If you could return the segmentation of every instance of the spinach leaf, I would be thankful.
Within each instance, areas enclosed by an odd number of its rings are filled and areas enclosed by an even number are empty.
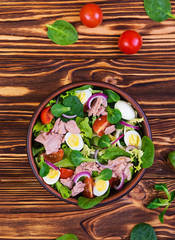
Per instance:
[[[169,152],[168,156],[169,160],[175,169],[175,151],[170,151],[172,152]]]
[[[96,179],[100,180],[99,179],[106,181],[111,179],[112,177],[112,170],[110,169],[103,169],[100,173],[100,174],[93,179],[98,180]]]
[[[74,166],[78,166],[79,165],[83,162],[96,162],[96,159],[95,159],[84,157],[82,153],[77,150],[72,150],[72,152],[70,154],[70,160]]]
[[[142,146],[141,148],[143,152],[144,152],[142,158],[141,156],[142,162],[142,168],[148,168],[153,165],[154,159],[154,154],[155,150],[154,149],[154,145],[150,138],[146,136],[145,135],[142,139]]]
[[[91,139],[93,135],[93,133],[92,129],[89,124],[89,119],[88,117],[82,118],[78,117],[77,116],[76,121],[77,124],[84,136]]]
[[[51,113],[56,117],[59,117],[63,114],[69,111],[70,111],[71,108],[69,107],[67,107],[61,104],[57,103],[58,104],[54,104],[51,109]]]
[[[71,116],[76,114],[78,117],[82,117],[83,119],[84,115],[84,110],[83,105],[77,96],[66,96],[68,97],[64,98],[63,103],[66,107],[70,107],[71,109],[70,111],[66,112],[66,114]]]
[[[171,4],[169,0],[144,0],[144,7],[147,14],[152,20],[159,22],[163,21],[169,18],[171,18],[175,19],[175,17],[171,12]]]
[[[117,109],[113,109],[108,106],[106,107],[108,108],[106,108],[108,112],[107,117],[108,122],[110,122],[112,124],[116,124],[120,122],[121,118],[121,112]]]
[[[63,235],[56,239],[57,240],[79,240],[76,235],[72,234],[66,234],[64,235]]]
[[[75,43],[78,39],[78,34],[76,30],[73,25],[63,20],[59,20],[57,21],[51,25],[47,24],[46,26],[48,29],[47,36],[48,34],[49,39],[50,39],[55,43],[61,45],[69,45]]]
[[[109,148],[105,151],[103,155],[101,155],[99,159],[101,161],[99,162],[106,163],[107,163],[109,159],[112,160],[113,160],[118,157],[123,156],[130,157],[130,153],[129,153],[118,147],[112,147],[114,148]]]
[[[104,92],[108,97],[107,102],[109,103],[118,102],[116,101],[120,100],[120,96],[115,92],[111,90],[107,89],[105,89]]]
[[[58,180],[55,184],[57,190],[61,195],[64,199],[65,199],[69,198],[71,194],[71,190],[67,187],[63,185],[62,185]]]
[[[98,143],[98,147],[102,148],[111,147],[110,139],[109,139],[108,135],[102,135],[99,140]]]
[[[103,195],[98,197],[96,197],[92,199],[80,196],[78,199],[78,202],[77,202],[80,207],[84,209],[88,209],[93,207],[99,203],[108,196],[110,191],[110,187],[109,187],[107,192]]]
[[[40,164],[40,168],[39,175],[42,177],[44,177],[48,175],[49,173],[49,169],[50,169],[48,165],[45,163],[44,158],[43,156],[40,157],[41,161]]]
[[[130,240],[157,240],[156,234],[152,226],[148,224],[144,223],[140,223],[136,225],[133,229],[131,233],[131,235]]]

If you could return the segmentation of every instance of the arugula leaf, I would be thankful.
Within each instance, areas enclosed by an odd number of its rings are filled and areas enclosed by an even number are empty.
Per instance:
[[[70,111],[66,112],[66,114],[71,116],[73,115],[77,115],[78,117],[82,117],[83,119],[84,115],[84,110],[83,105],[77,96],[69,96],[65,98],[64,97],[63,104],[64,105],[67,107],[70,107]]]
[[[142,146],[141,148],[144,153],[142,157],[141,156],[142,162],[142,168],[148,168],[153,165],[154,159],[154,154],[155,152],[154,145],[150,138],[146,136],[145,135],[142,139]]]
[[[69,111],[70,111],[71,108],[69,107],[67,107],[61,104],[57,103],[53,105],[51,109],[51,113],[56,117],[59,117],[63,114]]]
[[[48,34],[49,39],[50,39],[55,43],[61,45],[69,45],[75,43],[78,39],[78,34],[76,30],[73,25],[63,20],[59,20],[55,22],[52,25],[46,24],[46,26],[48,29],[47,36]]]
[[[108,123],[109,122],[112,124],[116,124],[120,122],[121,118],[121,112],[117,109],[113,109],[108,106],[107,107],[106,109],[108,113],[107,116]]]
[[[174,168],[175,168],[175,151],[170,151],[172,152],[169,152],[168,156],[169,160]]]
[[[111,90],[107,89],[105,89],[104,92],[108,97],[107,102],[109,103],[118,102],[116,101],[120,100],[120,96],[115,92]]]
[[[140,223],[136,225],[133,229],[131,233],[131,235],[130,240],[157,240],[156,234],[154,230],[151,225],[144,223]]]
[[[40,165],[40,169],[39,174],[41,177],[44,177],[48,175],[49,173],[49,169],[50,169],[48,165],[45,163],[44,158],[41,154],[40,160],[41,159]]]
[[[77,167],[79,165],[83,162],[96,162],[96,159],[95,159],[84,157],[82,153],[77,150],[72,150],[72,152],[70,154],[70,161],[71,161],[73,165]]]
[[[78,202],[77,202],[80,207],[84,209],[88,209],[93,207],[99,203],[103,200],[109,195],[110,191],[110,187],[109,186],[108,190],[104,195],[90,199],[91,198],[86,198],[81,196],[78,198]]]
[[[110,140],[108,135],[102,135],[99,140],[98,143],[98,147],[102,148],[111,147],[111,145]]]
[[[92,129],[89,124],[89,119],[88,117],[82,118],[78,117],[77,116],[76,121],[77,124],[84,136],[91,139],[93,135],[93,133]]]
[[[66,199],[70,197],[71,195],[71,190],[67,187],[63,185],[62,185],[58,180],[55,184],[57,190],[61,195],[64,199]]]
[[[106,181],[111,179],[112,177],[112,170],[110,169],[103,169],[98,176],[94,177],[95,180],[99,180],[100,179]]]
[[[171,18],[175,19],[175,17],[171,12],[171,4],[169,0],[144,0],[144,7],[147,14],[152,20],[159,22],[163,21],[169,18]]]
[[[56,239],[57,240],[79,240],[76,235],[72,234],[66,234],[64,235],[63,235]]]

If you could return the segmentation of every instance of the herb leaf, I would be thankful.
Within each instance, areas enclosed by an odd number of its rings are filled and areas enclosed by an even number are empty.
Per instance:
[[[56,239],[57,240],[79,240],[76,235],[72,234],[66,234],[64,235],[63,235]]]
[[[116,124],[120,122],[121,118],[121,112],[117,109],[113,109],[108,106],[107,107],[107,112],[108,110],[107,118],[108,122],[110,122],[112,124]]]
[[[107,89],[105,89],[104,92],[108,97],[107,102],[109,103],[118,102],[116,101],[120,100],[120,96],[118,94],[111,90]]]
[[[148,224],[144,223],[140,223],[136,225],[133,229],[131,233],[131,237],[130,240],[157,240],[156,234],[152,226]]]
[[[98,143],[98,147],[102,148],[111,147],[110,139],[109,139],[108,135],[102,135],[99,140]]]
[[[154,149],[154,145],[150,138],[146,136],[145,135],[142,139],[142,146],[141,148],[144,153],[142,157],[141,156],[142,162],[142,168],[148,168],[153,165],[154,159],[154,154],[155,150]]]
[[[59,20],[57,21],[51,25],[47,24],[46,26],[48,29],[47,36],[48,34],[49,39],[50,39],[55,43],[61,45],[69,45],[75,43],[78,39],[78,34],[76,30],[73,25],[63,20]]]
[[[98,180],[96,179],[100,180],[99,179],[106,181],[111,179],[112,177],[112,170],[110,169],[103,169],[100,173],[100,174],[93,179]]]
[[[61,104],[57,103],[58,104],[54,104],[51,109],[51,113],[56,117],[59,117],[63,114],[69,111],[70,109],[70,107],[67,107]]]

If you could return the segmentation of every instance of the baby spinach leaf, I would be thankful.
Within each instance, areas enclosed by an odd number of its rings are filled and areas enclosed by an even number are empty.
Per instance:
[[[108,135],[102,135],[99,140],[98,143],[98,147],[102,148],[111,147],[110,139],[109,139]]]
[[[142,162],[142,168],[148,168],[153,165],[154,159],[154,154],[155,150],[154,149],[154,145],[150,138],[146,136],[145,135],[142,139],[142,146],[141,148],[143,152],[144,152],[142,158],[141,156]]]
[[[136,225],[133,229],[131,233],[131,235],[130,240],[157,240],[156,234],[152,226],[148,224],[144,223],[140,223]]]
[[[104,92],[108,97],[107,102],[109,103],[118,102],[116,101],[120,100],[120,96],[115,92],[111,90],[107,89],[105,89]]]
[[[108,122],[110,122],[112,124],[116,124],[120,122],[121,118],[121,112],[117,109],[113,109],[108,106],[106,107],[108,108],[106,108],[108,112],[107,117]]]
[[[163,21],[169,18],[171,18],[175,19],[175,17],[171,12],[171,4],[169,0],[144,0],[144,7],[147,14],[152,20],[159,22]]]
[[[110,169],[103,169],[100,173],[100,174],[93,179],[98,180],[96,179],[100,180],[99,179],[106,181],[111,179],[112,177],[112,170]]]
[[[108,196],[110,191],[110,187],[109,187],[107,192],[103,195],[98,197],[96,197],[92,199],[80,196],[78,199],[78,202],[77,202],[80,207],[84,209],[88,209],[93,207],[99,203]]]
[[[44,158],[43,156],[40,157],[41,161],[40,164],[40,168],[39,175],[42,177],[44,177],[48,175],[50,167],[49,169],[49,166],[45,163]]]
[[[79,165],[83,162],[96,162],[96,159],[95,159],[84,157],[82,153],[77,150],[72,150],[72,152],[70,154],[70,161],[71,161],[73,165],[77,167]]]
[[[71,190],[67,187],[63,185],[62,185],[58,180],[55,184],[57,190],[61,195],[64,199],[65,199],[69,198],[71,194]]]
[[[69,45],[75,43],[78,39],[78,34],[76,30],[73,25],[63,20],[59,20],[57,21],[51,25],[47,24],[46,26],[48,29],[47,36],[48,34],[49,39],[50,39],[55,43],[61,45]]]
[[[66,234],[64,235],[63,235],[56,239],[57,240],[79,240],[76,235],[72,234]]]
[[[77,115],[79,117],[84,117],[84,111],[83,104],[82,104],[77,96],[66,96],[68,97],[64,98],[63,102],[64,106],[69,107],[70,107],[70,111],[66,112],[66,114],[71,116],[73,115]]]
[[[130,157],[130,153],[129,153],[118,147],[112,147],[114,148],[110,148],[106,149],[106,150],[102,156],[100,156],[99,160],[101,161],[99,162],[107,163],[109,159],[112,160],[113,160],[118,157],[123,156]]]
[[[88,117],[82,118],[78,117],[77,116],[76,121],[77,124],[84,136],[91,139],[93,135],[93,133],[92,129],[89,124],[89,119]]]
[[[175,168],[175,151],[171,151],[170,153],[169,151],[168,157],[170,161],[174,168]]]
[[[59,117],[63,114],[69,111],[70,111],[71,108],[69,107],[67,107],[61,104],[57,103],[58,104],[54,104],[51,109],[51,113],[56,117]]]

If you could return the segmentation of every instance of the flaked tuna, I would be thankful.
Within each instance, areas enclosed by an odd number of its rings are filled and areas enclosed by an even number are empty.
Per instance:
[[[73,182],[72,178],[68,178],[64,179],[60,179],[60,181],[62,184],[70,189],[73,187]]]
[[[94,171],[98,171],[98,174],[101,170],[98,164],[93,162],[82,162],[78,167],[77,165],[75,172],[74,171],[74,176],[77,174],[81,172],[87,171],[92,175],[93,170]]]
[[[80,129],[79,128],[74,120],[69,120],[71,121],[68,121],[65,125],[66,130],[72,134],[79,134],[80,133]]]
[[[97,98],[93,101],[91,109],[88,110],[88,116],[92,116],[91,115],[95,116],[106,115],[107,113],[105,109],[105,108],[107,105],[106,106],[106,101],[104,101],[104,99],[100,97]]]
[[[116,130],[115,125],[110,125],[112,126],[107,127],[104,132],[106,136],[107,135],[110,134],[114,132]]]
[[[65,126],[65,124],[62,120],[61,121],[59,117],[56,121],[52,130],[53,133],[62,134],[66,134],[67,130],[66,132]]]
[[[85,184],[83,182],[79,181],[78,181],[73,188],[71,194],[73,197],[84,191],[85,187]]]

